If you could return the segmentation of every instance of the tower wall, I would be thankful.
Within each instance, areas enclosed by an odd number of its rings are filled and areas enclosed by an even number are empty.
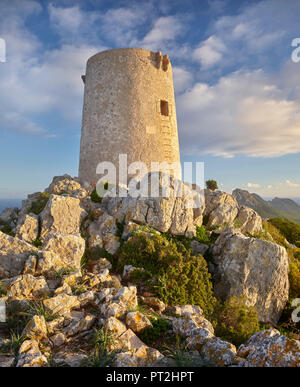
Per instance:
[[[119,154],[128,154],[128,165],[133,162],[140,161],[144,162],[150,171],[151,162],[180,162],[175,102],[171,66],[167,56],[162,57],[160,52],[156,53],[148,50],[128,48],[130,49],[115,49],[102,52],[95,55],[88,60],[84,80],[85,85],[80,154],[79,178],[84,184],[97,183],[100,176],[96,176],[96,166],[103,161],[111,161],[117,168],[119,160]]]

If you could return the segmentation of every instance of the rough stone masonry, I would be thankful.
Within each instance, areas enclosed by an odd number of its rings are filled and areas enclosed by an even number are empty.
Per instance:
[[[95,174],[98,163],[105,161],[113,163],[116,167],[118,175],[119,154],[127,154],[129,165],[134,162],[144,162],[150,172],[151,162],[164,162],[171,163],[180,161],[175,102],[171,64],[168,55],[164,55],[143,49],[127,48],[122,48],[101,52],[91,57],[87,62],[86,73],[82,78],[85,85],[80,153],[79,178],[84,185],[96,184],[100,177]]]

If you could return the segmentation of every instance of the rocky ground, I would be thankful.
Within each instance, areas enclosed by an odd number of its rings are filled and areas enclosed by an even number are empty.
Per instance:
[[[195,254],[207,254],[210,258],[208,264],[214,280],[215,293],[221,301],[233,296],[245,296],[248,304],[256,309],[260,322],[276,324],[288,299],[289,284],[288,275],[289,259],[285,249],[273,242],[251,237],[262,230],[262,220],[254,210],[243,206],[239,207],[233,196],[220,191],[205,191],[205,200],[198,209],[187,208],[186,204],[194,193],[186,194],[179,198],[174,196],[174,186],[170,198],[105,198],[100,202],[91,200],[90,192],[69,176],[55,177],[46,192],[32,194],[24,201],[21,209],[6,209],[0,216],[0,296],[6,304],[6,323],[0,323],[0,366],[7,367],[92,366],[164,366],[177,365],[250,367],[257,366],[300,366],[300,341],[283,336],[274,327],[254,334],[249,340],[238,347],[216,336],[211,322],[206,319],[200,307],[195,305],[168,305],[136,285],[129,275],[137,269],[126,264],[122,273],[116,271],[109,257],[116,254],[121,245],[136,232],[148,232],[147,226],[154,232],[183,236],[192,240],[191,245]],[[216,238],[213,244],[200,243],[194,237],[203,220],[213,231]],[[94,247],[103,249],[104,254],[91,261],[86,250]],[[150,336],[158,328],[165,331],[164,343]]]

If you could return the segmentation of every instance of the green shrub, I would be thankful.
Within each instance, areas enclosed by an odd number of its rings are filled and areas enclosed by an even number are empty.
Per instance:
[[[222,305],[219,310],[217,320],[218,320],[217,325],[215,331],[216,336],[218,336],[238,346],[246,341],[250,336],[259,331],[259,326],[258,322],[257,313],[254,307],[249,307],[245,305],[245,299],[243,298],[232,297]]]
[[[216,181],[214,180],[208,180],[207,179],[206,184],[207,189],[209,189],[213,191],[219,188],[218,187],[218,186]]]
[[[170,305],[187,304],[199,305],[208,316],[212,313],[216,300],[213,295],[211,277],[208,271],[206,262],[202,256],[197,257],[181,243],[176,243],[173,239],[168,240],[160,235],[152,235],[136,234],[121,247],[119,254],[118,269],[122,270],[124,266],[130,264],[136,267],[141,267],[152,274],[152,279],[148,282],[149,290],[166,303]]]
[[[32,202],[31,206],[28,210],[27,212],[30,213],[34,213],[35,215],[39,215],[45,207],[49,199],[50,196],[51,195],[45,192],[41,192],[43,193],[40,193],[39,198]]]
[[[91,192],[90,196],[91,200],[92,201],[96,203],[100,203],[102,202],[102,198],[98,195],[96,189],[95,189]]]
[[[0,219],[0,231],[1,231],[6,234],[14,237],[15,235],[16,234],[12,231],[12,227],[6,222]]]
[[[298,247],[300,247],[300,225],[287,219],[278,218],[274,218],[269,220],[270,223],[274,225],[289,242],[297,246]],[[299,244],[299,246],[296,245]]]
[[[152,322],[152,327],[146,328],[142,330],[139,334],[139,336],[143,342],[144,342],[148,345],[150,345],[155,341],[160,338],[165,338],[167,331],[171,329],[172,327],[171,323],[168,321],[160,317],[156,319],[150,318],[151,324]]]
[[[103,328],[99,329],[94,329],[94,333],[92,343],[93,351],[87,360],[84,361],[82,365],[90,367],[108,367],[113,365],[113,360],[117,352],[118,351],[111,350],[111,348],[115,343],[115,337],[107,332],[108,331]]]
[[[101,258],[105,258],[109,260],[112,265],[112,270],[115,271],[116,269],[116,265],[117,263],[115,257],[111,254],[107,252],[104,248],[97,246],[94,247],[86,248],[84,254],[81,259],[81,267],[83,268],[87,267],[94,262],[95,262]]]
[[[300,248],[296,248],[294,251],[294,257],[299,260],[300,260]]]
[[[207,234],[206,228],[203,224],[202,226],[196,226],[196,235],[194,239],[201,243],[209,243],[210,241],[210,239],[208,235]]]
[[[292,258],[290,262],[289,269],[289,285],[290,283],[289,294],[291,299],[300,297],[300,260],[293,258]]]

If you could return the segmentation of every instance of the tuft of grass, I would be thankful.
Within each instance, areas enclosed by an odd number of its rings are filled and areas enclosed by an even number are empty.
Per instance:
[[[39,316],[43,316],[44,317],[46,322],[48,322],[52,321],[58,317],[58,315],[56,314],[54,314],[44,306],[43,302],[39,301],[32,301],[34,302],[30,302],[28,306],[28,311],[22,313],[24,314],[24,315],[29,317],[30,318],[37,315]]]
[[[113,335],[107,332],[107,330],[103,328],[99,329],[95,329],[94,332],[92,343],[94,350],[85,363],[86,366],[93,367],[107,367],[113,365],[113,359],[117,351],[111,350],[109,349],[115,344],[115,339]]]
[[[25,337],[22,335],[13,331],[11,331],[10,340],[10,344],[11,350],[15,357],[19,356],[18,355],[19,350],[22,344],[25,340]]]

